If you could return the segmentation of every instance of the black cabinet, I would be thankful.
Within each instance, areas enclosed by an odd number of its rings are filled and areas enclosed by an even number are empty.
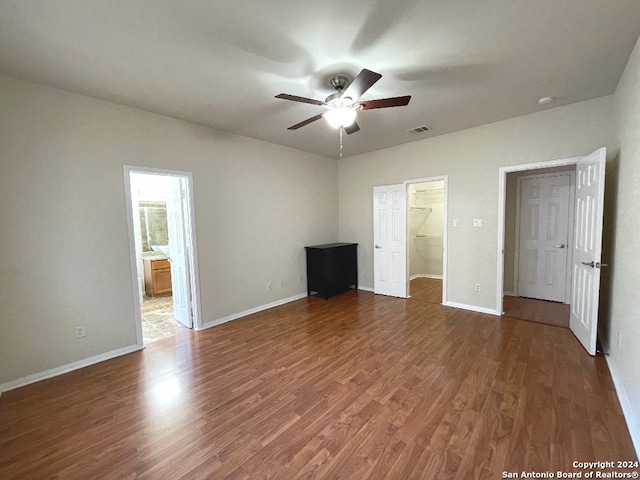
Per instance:
[[[357,289],[357,243],[334,243],[329,244],[305,247],[307,260],[307,278],[308,296],[313,291],[326,299],[330,296],[346,291],[351,286]]]

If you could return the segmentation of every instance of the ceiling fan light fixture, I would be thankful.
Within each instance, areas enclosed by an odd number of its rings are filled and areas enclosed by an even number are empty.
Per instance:
[[[339,107],[337,108],[333,108],[324,113],[324,117],[331,126],[335,128],[340,128],[348,126],[352,124],[355,120],[357,114],[356,110],[352,108]]]

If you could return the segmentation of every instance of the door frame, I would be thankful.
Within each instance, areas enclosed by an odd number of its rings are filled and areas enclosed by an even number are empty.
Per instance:
[[[130,264],[134,305],[134,314],[137,344],[140,348],[144,346],[142,327],[141,309],[138,265],[136,250],[130,175],[133,173],[179,177],[185,180],[185,237],[185,242],[189,251],[188,256],[189,279],[191,297],[190,301],[194,330],[202,330],[202,325],[198,263],[197,245],[196,236],[195,201],[193,187],[193,177],[191,172],[155,168],[124,165],[123,170],[125,194],[125,205],[130,258]]]
[[[407,275],[406,286],[406,298],[410,298],[410,282],[409,257],[408,253],[409,243],[409,215],[410,211],[409,206],[409,185],[413,184],[437,181],[443,181],[443,255],[442,294],[442,304],[446,304],[447,300],[448,245],[448,175],[437,176],[407,180],[404,181],[407,194],[407,202],[405,214],[406,216],[406,240],[407,244],[406,249],[406,259],[405,257]]]
[[[570,175],[568,203],[568,221],[566,272],[565,278],[564,299],[563,304],[569,304],[571,288],[573,249],[570,245],[573,245],[575,208],[575,170],[568,170],[559,172],[543,173],[519,176],[516,181],[516,208],[515,213],[514,260],[514,279],[513,292],[516,297],[519,296],[518,286],[520,242],[521,189],[521,182],[524,180],[563,175]]]
[[[579,160],[584,157],[570,157],[568,158],[532,163],[508,166],[499,168],[498,207],[498,230],[497,253],[497,270],[496,301],[497,311],[500,316],[504,314],[503,304],[504,290],[504,261],[506,209],[506,181],[508,173],[519,172],[549,168],[576,165]],[[570,209],[575,206],[570,205]]]

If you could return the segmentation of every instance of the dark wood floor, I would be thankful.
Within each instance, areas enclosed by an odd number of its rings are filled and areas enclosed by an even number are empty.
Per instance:
[[[545,301],[522,297],[505,296],[503,306],[504,316],[522,320],[567,328],[569,328],[569,324],[570,306],[562,303]],[[410,281],[410,295],[413,300],[439,304],[442,303],[442,280],[438,279],[424,278],[416,278]]]
[[[629,460],[636,458],[604,358],[588,356],[569,330],[449,308],[436,304],[351,291],[328,300],[310,297],[201,332],[186,332],[154,343],[138,352],[3,394],[0,398],[0,475],[1,479],[89,478],[210,479],[446,479],[502,479],[502,471],[574,471],[572,461]]]
[[[410,299],[426,302],[440,304],[442,303],[442,279],[422,278],[416,278],[410,281]]]
[[[503,309],[505,316],[518,319],[560,327],[569,328],[570,318],[570,305],[564,304],[557,302],[546,301],[522,297],[504,296]]]

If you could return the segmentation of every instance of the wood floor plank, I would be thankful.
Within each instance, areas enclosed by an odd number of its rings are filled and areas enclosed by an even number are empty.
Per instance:
[[[504,315],[508,317],[513,318],[560,327],[569,328],[570,305],[562,303],[535,299],[523,297],[505,296],[503,304]]]
[[[425,302],[438,304],[442,302],[442,280],[430,278],[416,278],[410,281],[410,294],[412,299]]]
[[[500,478],[501,471],[544,470],[571,470],[571,462],[636,458],[604,357],[589,357],[568,329],[454,309],[420,299],[418,289],[409,301],[353,290],[326,300],[309,297],[201,332],[188,331],[153,343],[146,349],[3,394],[0,398],[0,479],[58,478],[241,479],[445,479]]]

